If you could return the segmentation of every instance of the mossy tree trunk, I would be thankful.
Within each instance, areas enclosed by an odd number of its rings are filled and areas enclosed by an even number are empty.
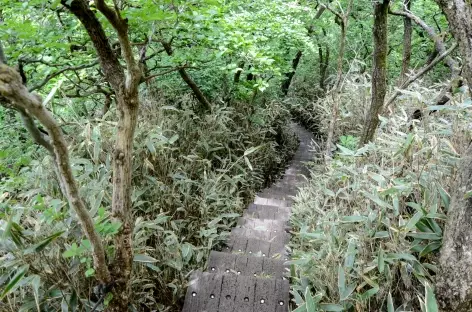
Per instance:
[[[371,105],[367,116],[360,144],[363,145],[373,140],[376,131],[379,123],[379,115],[382,111],[387,89],[386,78],[387,62],[388,40],[388,11],[390,0],[385,0],[381,2],[379,1],[374,2],[374,19],[373,30],[374,46],[373,61]]]

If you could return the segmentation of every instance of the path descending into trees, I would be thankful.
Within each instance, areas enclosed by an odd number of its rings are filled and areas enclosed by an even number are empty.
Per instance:
[[[305,180],[308,170],[303,163],[312,159],[312,153],[310,147],[313,135],[300,126],[291,124],[299,138],[300,145],[282,179],[257,195],[254,201],[246,210],[236,226],[232,231],[223,252],[212,251],[209,258],[207,272],[199,272],[193,275],[187,291],[183,312],[289,312],[289,281],[286,275],[288,271],[284,265],[289,256],[286,246],[290,238],[288,231],[292,202],[291,197],[296,195],[298,188]]]

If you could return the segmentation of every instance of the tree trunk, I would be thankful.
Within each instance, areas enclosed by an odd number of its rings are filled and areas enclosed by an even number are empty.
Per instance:
[[[286,79],[284,81],[282,85],[282,91],[285,97],[287,95],[293,78],[296,72],[296,70],[303,54],[302,51],[298,51],[295,57],[292,61],[292,71],[288,73],[284,74],[286,75]]]
[[[320,78],[319,85],[322,90],[326,91],[326,86],[325,84],[328,73],[330,50],[328,46],[326,46],[326,48],[324,56],[323,55],[323,48],[320,44],[319,47],[319,66]]]
[[[129,310],[132,267],[133,256],[132,237],[133,228],[131,190],[132,192],[132,160],[134,135],[136,127],[139,108],[139,100],[138,87],[142,77],[142,71],[134,56],[128,35],[128,27],[127,20],[123,19],[117,9],[112,9],[102,0],[95,0],[97,9],[103,14],[113,27],[118,37],[122,55],[126,65],[126,73],[123,69],[116,55],[112,49],[102,26],[95,14],[84,0],[75,0],[71,1],[62,0],[63,5],[67,7],[83,24],[96,50],[102,70],[107,80],[115,92],[115,98],[118,115],[118,126],[113,157],[113,181],[112,218],[121,224],[120,232],[114,236],[114,245],[115,253],[111,268],[112,280],[110,284],[113,298],[106,311],[124,312]]]
[[[410,65],[412,49],[412,23],[410,17],[404,17],[403,48],[402,69],[400,81],[400,85],[409,78],[407,77]],[[404,0],[404,8],[409,11],[411,7],[411,0]]]
[[[439,304],[443,311],[467,312],[472,310],[472,252],[472,237],[471,233],[472,223],[472,197],[465,195],[472,187],[472,144],[463,156],[459,172],[459,178],[452,193],[452,198],[448,213],[448,219],[446,224],[440,258],[440,271],[437,278],[436,290]],[[446,16],[449,23],[450,30],[458,42],[463,64],[463,75],[469,86],[469,90],[472,86],[472,7],[469,0],[436,0]]]
[[[379,123],[379,115],[382,111],[382,110],[387,89],[386,80],[386,68],[387,64],[388,34],[388,14],[389,0],[385,0],[382,2],[374,2],[374,20],[373,31],[374,45],[373,62],[372,85],[372,96],[370,109],[366,120],[360,144],[363,145],[371,141],[374,136]]]
[[[340,42],[338,58],[337,63],[337,77],[336,82],[334,88],[331,92],[333,103],[330,122],[329,126],[325,150],[325,155],[329,157],[331,156],[331,147],[334,136],[337,120],[339,113],[340,98],[342,78],[343,72],[343,65],[345,50],[347,29],[348,25],[349,16],[352,10],[353,0],[349,0],[347,11],[342,15],[331,10],[330,11],[335,14],[339,21],[339,24],[341,28],[340,38]]]
[[[205,110],[210,111],[211,111],[211,104],[207,98],[205,96],[201,90],[192,78],[188,75],[187,71],[183,68],[182,68],[178,70],[178,71],[181,77],[190,88],[193,92],[195,96]],[[170,42],[161,41],[161,43],[163,47],[167,54],[167,55],[172,56],[173,54],[173,50]]]
[[[442,311],[467,312],[472,311],[472,235],[471,231],[472,227],[472,197],[466,198],[466,194],[470,189],[472,185],[472,144],[462,157],[461,165],[459,171],[459,178],[456,183],[456,186],[452,192],[451,204],[448,211],[448,220],[446,225],[440,257],[440,271],[437,278],[436,287],[438,301]]]

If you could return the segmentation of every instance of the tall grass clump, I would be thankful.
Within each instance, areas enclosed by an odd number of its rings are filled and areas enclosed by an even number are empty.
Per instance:
[[[315,160],[311,165],[312,176],[308,185],[301,189],[293,208],[292,223],[293,227],[291,272],[294,284],[292,291],[299,311],[437,311],[432,284],[437,270],[437,258],[450,199],[449,193],[457,173],[457,166],[460,156],[470,139],[469,125],[472,120],[469,108],[472,101],[459,94],[448,106],[424,108],[424,119],[412,121],[409,117],[419,102],[426,102],[435,90],[428,90],[421,99],[418,93],[409,93],[402,98],[401,103],[392,115],[381,118],[381,125],[375,142],[361,147],[356,146],[363,114],[360,100],[353,97],[343,103],[347,111],[360,114],[343,114],[340,119],[340,138],[334,158],[327,162]],[[347,84],[347,91],[349,95],[356,86]],[[427,114],[434,109],[441,109],[433,114]]]

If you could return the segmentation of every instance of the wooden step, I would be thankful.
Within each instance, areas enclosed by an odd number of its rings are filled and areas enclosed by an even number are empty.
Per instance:
[[[268,241],[251,238],[247,238],[243,236],[235,235],[230,235],[230,236],[226,243],[227,244],[223,251],[227,252],[231,252],[235,254],[243,254],[248,256],[252,256],[265,257],[277,259],[288,260],[287,256],[288,254],[285,247],[285,241],[283,236],[277,236],[269,242]]]
[[[275,206],[282,207],[290,207],[293,201],[291,200],[280,200],[269,198],[267,198],[256,196],[254,202],[254,204],[261,205]]]
[[[188,287],[184,305],[183,312],[289,312],[289,284],[288,280],[284,280],[272,278],[258,278],[249,276],[224,274],[204,273],[194,274],[193,279]]]
[[[265,257],[254,257],[223,252],[211,251],[208,263],[208,272],[212,273],[231,274],[271,278],[285,278],[288,271],[284,265],[285,260],[276,259],[272,259]]]
[[[262,219],[283,220],[289,220],[290,216],[290,207],[281,207],[265,205],[259,205],[251,204],[245,212],[244,215],[249,217]]]
[[[245,216],[238,219],[237,227],[247,228],[252,229],[258,230],[283,231],[288,231],[291,229],[288,221],[268,219],[253,218]]]
[[[232,228],[231,234],[248,238],[253,238],[270,242],[278,236],[282,236],[285,243],[288,243],[290,239],[290,235],[285,231],[281,229],[274,229],[258,230],[238,227]]]

